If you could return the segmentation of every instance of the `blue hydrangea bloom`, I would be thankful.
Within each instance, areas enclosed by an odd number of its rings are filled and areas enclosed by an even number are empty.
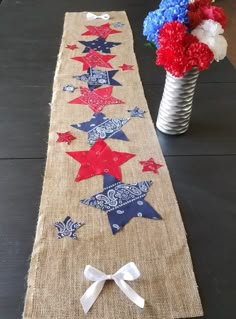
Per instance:
[[[148,14],[144,21],[143,35],[147,37],[147,40],[154,43],[158,48],[158,35],[160,30],[165,23],[177,20],[184,24],[188,24],[188,16],[187,14],[188,10],[188,6],[189,0],[162,0],[158,9],[154,11],[148,13]]]

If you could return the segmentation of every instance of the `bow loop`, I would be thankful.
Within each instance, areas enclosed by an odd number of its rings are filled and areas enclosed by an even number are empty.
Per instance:
[[[135,292],[125,281],[126,280],[131,281],[136,279],[141,275],[136,265],[132,261],[124,266],[119,269],[115,274],[111,275],[107,275],[101,271],[89,265],[86,266],[84,272],[85,278],[95,282],[89,287],[81,298],[80,301],[82,305],[84,312],[87,313],[90,309],[96,300],[103,288],[106,280],[114,280],[117,285],[131,301],[143,309],[145,303],[144,299]]]
[[[93,20],[98,19],[109,20],[110,17],[109,14],[107,14],[97,15],[90,12],[88,12],[86,16],[87,20]]]

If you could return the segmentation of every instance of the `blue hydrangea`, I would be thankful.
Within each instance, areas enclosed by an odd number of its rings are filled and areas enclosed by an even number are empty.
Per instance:
[[[147,37],[147,40],[153,43],[158,47],[158,42],[157,40],[159,32],[165,23],[177,20],[184,24],[188,24],[188,16],[187,14],[188,10],[188,6],[189,0],[162,0],[158,9],[154,11],[148,13],[148,14],[144,21],[143,35]]]

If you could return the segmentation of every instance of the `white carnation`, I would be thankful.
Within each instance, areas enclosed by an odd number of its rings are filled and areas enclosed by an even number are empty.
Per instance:
[[[214,21],[210,19],[208,20],[203,20],[201,24],[196,27],[192,32],[192,34],[196,36],[199,40],[201,42],[206,44],[214,54],[214,59],[218,62],[223,59],[224,59],[227,53],[227,47],[228,45],[226,40],[224,36],[222,35],[224,31],[220,23]]]

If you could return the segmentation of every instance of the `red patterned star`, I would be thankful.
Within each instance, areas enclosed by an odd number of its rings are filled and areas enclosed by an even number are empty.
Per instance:
[[[153,158],[148,159],[150,160],[144,161],[139,161],[140,164],[143,165],[143,169],[142,170],[143,172],[150,171],[155,172],[153,173],[158,173],[158,169],[163,166],[163,165],[156,163]]]
[[[112,86],[109,86],[109,87],[98,89],[91,91],[88,88],[84,87],[80,87],[81,96],[72,100],[67,103],[72,104],[82,104],[87,105],[94,111],[92,112],[99,113],[106,105],[115,104],[124,104],[124,102],[112,96],[111,97],[112,91]]]
[[[81,35],[86,35],[84,36],[90,35],[94,35],[98,37],[101,37],[105,39],[111,34],[119,33],[122,31],[118,31],[110,28],[110,24],[108,23],[107,23],[100,26],[87,26],[85,27],[89,30],[84,33]]]
[[[108,64],[108,61],[116,56],[117,55],[110,55],[106,54],[106,55],[100,53],[94,50],[90,49],[90,50],[85,56],[81,56],[70,58],[72,59],[83,63],[83,70],[88,70],[89,67],[93,67],[98,66],[108,68],[113,68],[109,62]]]
[[[120,180],[122,179],[121,171],[119,166],[135,156],[135,154],[120,152],[112,151],[108,145],[102,139],[98,139],[92,146],[89,151],[85,151],[65,152],[81,164],[77,175],[74,181],[79,181],[98,175],[104,175],[105,172],[115,177]]]
[[[68,45],[65,47],[71,50],[74,50],[78,48],[77,45]]]
[[[130,70],[133,70],[133,67],[135,66],[131,65],[124,64],[121,66],[118,67],[122,69],[122,71]]]
[[[68,132],[61,133],[57,132],[58,138],[56,142],[65,142],[69,145],[70,144],[72,140],[76,139],[77,138],[73,136],[70,132],[71,131],[66,131]]]

